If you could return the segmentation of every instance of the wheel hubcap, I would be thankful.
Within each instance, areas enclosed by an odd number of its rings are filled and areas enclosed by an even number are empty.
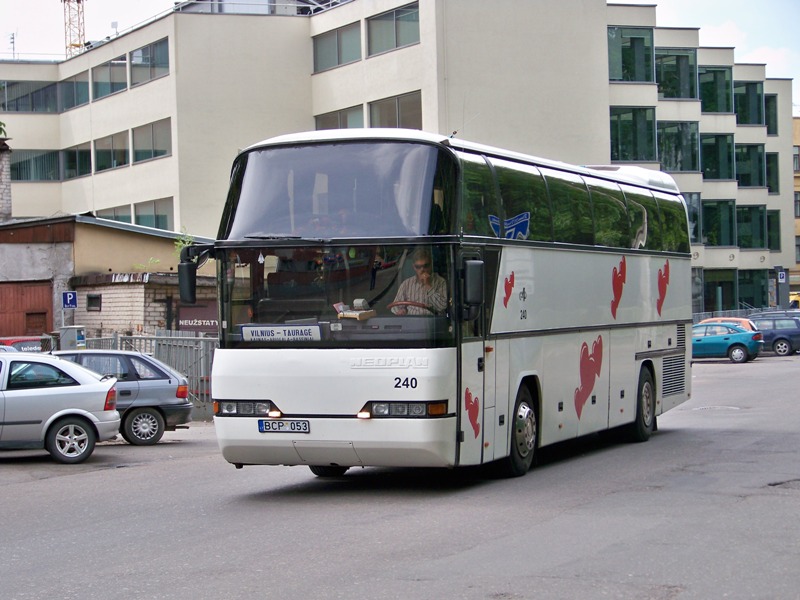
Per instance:
[[[59,430],[56,436],[56,444],[59,452],[63,455],[69,457],[74,457],[79,456],[86,450],[88,443],[88,435],[82,428],[76,425],[68,425]]]
[[[515,430],[514,439],[517,450],[520,456],[524,458],[534,449],[536,432],[535,416],[533,411],[529,405],[522,403],[519,407],[515,417]]]
[[[643,386],[641,395],[642,401],[641,412],[644,424],[648,427],[651,423],[653,418],[652,387],[648,382]]]
[[[155,436],[158,430],[158,425],[155,417],[149,414],[143,414],[138,416],[133,420],[131,429],[136,437],[143,440],[151,439]]]

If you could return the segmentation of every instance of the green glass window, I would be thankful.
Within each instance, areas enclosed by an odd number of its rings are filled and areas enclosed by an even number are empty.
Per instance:
[[[736,81],[733,88],[735,113],[737,117],[737,124],[742,125],[765,125],[764,112],[764,103],[763,82],[744,82]]]
[[[655,109],[651,107],[611,107],[610,112],[611,142],[611,161],[656,161],[655,125]]]
[[[133,129],[133,163],[141,161],[171,155],[171,120],[168,118],[142,126]]]
[[[122,55],[108,62],[92,68],[92,99],[95,100],[126,89],[127,87],[127,69],[126,56]]]
[[[88,142],[63,150],[62,153],[62,163],[64,171],[62,179],[70,179],[91,174],[91,144]]]
[[[701,194],[697,192],[685,192],[683,194],[687,207],[689,224],[690,238],[691,243],[701,243],[702,219]]]
[[[580,176],[551,169],[540,168],[545,178],[550,198],[553,215],[553,229],[554,241],[568,243],[590,245],[594,245],[594,230],[593,215],[590,196],[586,185]]]
[[[700,138],[701,150],[701,165],[704,179],[711,180],[731,180],[735,179],[734,166],[734,151],[733,134],[701,134]]]
[[[131,86],[133,87],[165,75],[169,74],[169,58],[168,39],[165,38],[156,42],[137,49],[130,53]]]
[[[367,20],[368,52],[370,56],[419,42],[420,38],[419,19],[419,7],[417,2],[409,5],[378,15]]]
[[[60,110],[64,111],[79,106],[89,103],[89,74],[87,70],[83,72],[59,82]]]
[[[660,99],[681,98],[690,99],[697,98],[697,68],[696,49],[672,49],[656,48],[655,53],[656,77]]]
[[[364,113],[363,108],[361,105],[320,115],[315,117],[316,130],[348,128],[360,128],[364,127]]]
[[[313,38],[314,54],[314,72],[320,72],[337,66],[354,62],[361,59],[361,45],[360,23],[356,22],[350,25],[318,35]]]
[[[765,103],[765,118],[767,129],[767,135],[778,135],[778,99],[777,95],[771,94],[769,95],[765,95],[764,99]]]
[[[590,192],[591,200],[594,216],[595,244],[610,247],[629,248],[630,236],[630,225],[624,195],[616,183],[594,178],[583,177]]]
[[[129,150],[128,131],[124,131],[107,137],[98,139],[94,142],[95,150],[95,172],[99,172],[105,170],[125,166],[129,164]]]
[[[732,200],[721,200],[719,201],[703,201],[703,243],[708,246],[736,246],[735,202]]]
[[[483,157],[464,153],[459,153],[461,164],[462,205],[460,218],[461,228],[464,234],[498,237],[492,225],[492,216],[497,217],[501,215],[494,179],[491,170]]]
[[[54,82],[42,81],[6,81],[0,80],[0,112],[35,112],[54,113],[58,112],[57,93],[58,85]]]
[[[650,191],[623,184],[619,186],[624,193],[631,222],[631,248],[661,251],[663,248],[662,221],[657,202]]]
[[[11,153],[10,176],[12,181],[56,181],[60,180],[59,157],[59,151],[35,150],[24,150],[16,149]]]
[[[131,223],[131,205],[124,205],[108,209],[96,210],[96,216],[98,217],[127,223]]]
[[[738,280],[738,302],[740,306],[760,307],[768,305],[769,273],[767,269],[761,269],[757,270],[740,270],[737,272]]]
[[[767,247],[772,251],[781,251],[780,219],[780,210],[767,210]]]
[[[658,121],[657,128],[659,159],[662,170],[669,172],[699,172],[699,124],[695,122],[670,122]]]
[[[553,237],[553,223],[550,204],[546,186],[543,178],[536,167],[498,159],[491,159],[497,178],[504,215],[497,215],[496,225],[499,229],[501,219],[503,219],[502,235],[509,239],[523,239],[543,241],[551,241]]]
[[[766,184],[768,189],[768,193],[773,194],[777,194],[780,192],[779,177],[779,153],[766,153]]]
[[[704,299],[705,304],[704,311],[708,312],[737,309],[737,271],[733,269],[725,269],[715,270],[707,269],[703,271]]]
[[[385,99],[370,103],[370,127],[378,127],[422,129],[421,92],[417,91],[399,96]]]
[[[653,30],[649,28],[608,27],[609,76],[611,81],[648,82],[654,82],[654,59]]]
[[[688,253],[690,249],[689,231],[686,210],[683,204],[673,196],[654,190],[653,194],[657,201],[662,225],[662,247],[664,251]]]
[[[141,225],[152,227],[165,230],[173,230],[172,199],[170,198],[159,199],[159,200],[143,202],[134,205],[135,223]]]
[[[732,67],[699,66],[698,75],[701,104],[702,113],[733,113]]]
[[[736,207],[737,233],[737,245],[741,248],[756,249],[766,248],[767,226],[767,219],[766,206],[740,206]]]
[[[735,146],[736,158],[736,176],[739,187],[766,187],[766,166],[764,146],[760,144],[738,144]]]

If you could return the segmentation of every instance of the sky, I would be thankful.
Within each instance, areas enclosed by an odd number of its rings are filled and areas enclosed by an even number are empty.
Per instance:
[[[735,47],[735,61],[741,63],[766,63],[767,77],[794,79],[793,88],[794,115],[800,117],[800,0],[613,0],[620,4],[657,4],[657,22],[658,26],[700,27],[700,43],[704,46]],[[0,0],[0,59],[22,58],[29,59],[56,59],[64,57],[64,9],[60,0]],[[99,40],[134,27],[172,8],[174,0],[84,0],[84,16],[87,41]],[[495,5],[512,0],[487,0]],[[15,39],[13,48],[10,40],[12,33]]]

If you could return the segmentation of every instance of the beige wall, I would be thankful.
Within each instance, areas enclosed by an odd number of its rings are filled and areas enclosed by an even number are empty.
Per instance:
[[[175,245],[172,239],[146,236],[122,230],[77,223],[74,246],[75,275],[105,274],[114,272],[125,273],[138,271],[147,272],[177,272],[178,259],[175,255]]]

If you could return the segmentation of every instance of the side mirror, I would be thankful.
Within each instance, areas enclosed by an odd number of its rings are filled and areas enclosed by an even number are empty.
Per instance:
[[[198,266],[196,262],[182,262],[178,263],[179,293],[181,302],[187,304],[196,304],[196,293],[197,271]]]
[[[476,319],[480,313],[480,308],[484,301],[485,290],[484,281],[484,262],[481,260],[469,259],[464,261],[464,288],[462,318],[466,321],[471,321]]]

